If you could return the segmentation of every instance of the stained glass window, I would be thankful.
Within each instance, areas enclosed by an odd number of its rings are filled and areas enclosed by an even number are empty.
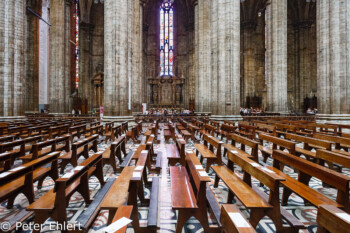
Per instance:
[[[76,78],[75,76],[76,82],[76,88],[80,87],[79,86],[79,19],[78,4],[78,0],[75,0],[75,11],[74,15],[75,21],[75,72]]]
[[[174,39],[173,35],[174,27],[174,16],[173,3],[166,1],[160,6],[160,69],[160,76],[167,75],[173,76],[174,53]]]

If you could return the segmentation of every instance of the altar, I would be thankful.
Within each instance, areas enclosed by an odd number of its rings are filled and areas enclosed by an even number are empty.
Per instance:
[[[185,82],[185,78],[180,78],[173,76],[159,76],[157,77],[148,79],[150,87],[151,92],[150,99],[149,108],[173,108],[175,109],[184,107],[183,94],[183,89]]]

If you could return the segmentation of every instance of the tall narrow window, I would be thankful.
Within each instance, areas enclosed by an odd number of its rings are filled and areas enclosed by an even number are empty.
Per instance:
[[[161,67],[160,76],[172,76],[173,74],[174,51],[173,29],[174,15],[173,6],[172,1],[164,1],[160,8],[160,69]]]
[[[75,0],[75,12],[74,16],[75,20],[75,71],[76,87],[78,90],[79,84],[79,19],[78,4],[78,0]]]

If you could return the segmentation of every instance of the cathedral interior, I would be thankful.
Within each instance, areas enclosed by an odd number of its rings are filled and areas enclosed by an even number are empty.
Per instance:
[[[148,109],[156,108],[190,109],[196,112],[210,114],[214,116],[238,116],[241,108],[260,108],[267,112],[285,114],[304,114],[308,108],[316,109],[321,118],[328,119],[340,114],[348,120],[349,108],[349,44],[346,1],[336,1],[334,6],[325,6],[326,10],[314,0],[288,0],[280,1],[262,0],[220,1],[177,0],[172,3],[172,27],[171,64],[164,65],[171,70],[171,75],[162,73],[161,68],[163,62],[160,41],[160,0],[120,1],[80,0],[55,1],[43,0],[21,0],[13,2],[2,1],[2,31],[0,48],[4,59],[0,67],[2,85],[0,99],[0,116],[23,116],[27,114],[40,113],[44,110],[54,114],[69,114],[74,110],[85,115],[96,113],[103,105],[105,117],[132,116],[142,113],[142,103],[147,103]]]
[[[255,233],[345,233],[350,231],[350,0],[0,0],[0,233],[106,233]]]

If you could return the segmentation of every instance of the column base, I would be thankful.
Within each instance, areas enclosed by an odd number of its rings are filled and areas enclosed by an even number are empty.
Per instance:
[[[317,117],[316,120],[317,123],[331,123],[346,124],[350,124],[350,114],[317,114],[316,117]]]
[[[210,115],[210,120],[218,121],[222,121],[223,122],[224,120],[231,121],[236,121],[243,120],[242,116],[240,115],[212,115],[211,117]]]
[[[102,121],[105,122],[112,122],[110,121],[117,122],[124,122],[126,121],[131,122],[135,121],[135,118],[132,116],[103,116]]]

